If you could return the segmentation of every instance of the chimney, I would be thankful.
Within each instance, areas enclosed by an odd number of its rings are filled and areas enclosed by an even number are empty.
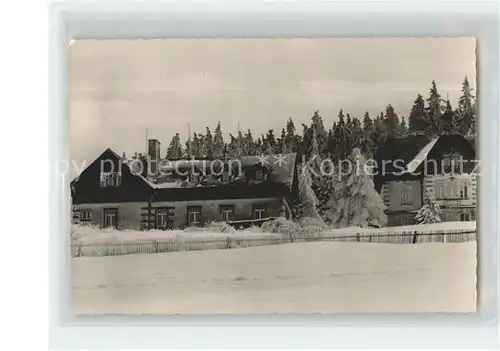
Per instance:
[[[158,166],[161,159],[160,152],[160,147],[161,143],[158,140],[154,139],[148,139],[148,153],[147,157],[148,161],[148,175],[152,177],[155,177],[158,173]]]

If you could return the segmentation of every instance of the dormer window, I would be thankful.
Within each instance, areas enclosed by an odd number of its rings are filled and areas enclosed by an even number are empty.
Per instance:
[[[112,172],[108,173],[101,173],[100,178],[100,186],[103,187],[117,187],[121,185],[122,181],[121,173],[119,172]]]
[[[460,166],[462,161],[462,156],[458,154],[454,153],[450,153],[445,155],[444,156],[443,161],[443,165],[446,167],[451,167],[453,166],[455,168]]]
[[[225,182],[230,180],[230,174],[229,170],[224,170],[223,174],[222,175],[222,181],[224,181]]]

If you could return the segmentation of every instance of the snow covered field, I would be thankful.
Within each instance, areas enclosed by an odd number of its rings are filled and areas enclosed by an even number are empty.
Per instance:
[[[390,245],[366,243],[311,242],[227,250],[215,250],[180,252],[160,254],[73,258],[72,263],[72,295],[74,312],[81,314],[144,314],[271,313],[440,312],[470,312],[475,310],[476,296],[476,242],[446,244],[426,243],[415,245]]]

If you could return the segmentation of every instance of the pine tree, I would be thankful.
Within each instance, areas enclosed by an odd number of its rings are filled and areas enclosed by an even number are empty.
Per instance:
[[[352,120],[350,115],[348,112],[346,115],[346,120],[345,122],[349,130],[352,130],[353,128],[353,120]]]
[[[442,120],[441,122],[442,126],[442,130],[445,132],[449,132],[453,131],[454,116],[455,116],[453,109],[449,100],[447,100],[445,110],[442,116]]]
[[[245,141],[244,137],[240,130],[238,130],[238,134],[236,139],[237,147],[238,151],[239,149],[240,156],[247,155],[248,155],[246,152]]]
[[[262,139],[260,138],[258,138],[255,144],[255,154],[258,155],[262,154],[264,152],[263,150],[263,146]]]
[[[197,134],[195,132],[193,135],[193,139],[191,142],[191,156],[196,158],[200,158],[200,148],[201,150],[200,140]],[[188,150],[189,152],[189,147]]]
[[[319,114],[319,110],[318,110],[316,111],[315,111],[313,116],[311,119],[312,123],[311,124],[311,128],[316,132],[316,136],[319,150],[322,155],[326,150],[327,149],[328,137],[328,133],[324,127],[322,118]]]
[[[374,128],[374,125],[372,120],[368,112],[365,112],[363,120],[363,131],[366,136],[370,136],[373,132]]]
[[[473,89],[471,88],[467,77],[466,76],[462,85],[462,94],[458,102],[458,107],[457,111],[458,115],[456,128],[462,135],[474,134],[475,132],[476,112],[475,97],[473,94]]]
[[[269,129],[267,135],[266,133],[265,141],[267,144],[266,148],[266,153],[268,154],[272,154],[276,153],[278,146],[275,135],[274,134],[273,129]]]
[[[387,221],[387,217],[384,212],[386,208],[380,195],[375,189],[371,175],[367,173],[364,165],[366,162],[359,149],[355,148],[349,158],[352,167],[352,171],[341,179],[337,185],[335,193],[331,197],[326,215],[329,221],[333,226],[340,227],[355,226],[364,227],[373,226],[380,227],[385,225]]]
[[[246,153],[249,155],[255,155],[259,152],[257,152],[257,147],[253,139],[253,137],[250,129],[248,129],[248,130],[244,137],[244,142],[246,150]]]
[[[431,200],[429,197],[425,197],[423,205],[418,212],[415,217],[415,219],[418,224],[439,223],[441,222],[441,211],[439,205]]]
[[[299,154],[308,156],[308,152],[310,148],[311,140],[312,136],[312,132],[308,126],[306,124],[302,123],[303,133],[302,131],[303,134],[299,149]]]
[[[214,131],[213,152],[213,156],[217,159],[221,159],[224,155],[224,150],[225,142],[224,144],[223,134],[220,122],[219,121]]]
[[[322,219],[317,209],[318,204],[318,200],[312,188],[312,181],[309,169],[307,165],[303,165],[300,171],[298,189],[300,201],[300,207],[301,217],[306,218],[312,218],[322,222]]]
[[[409,120],[409,132],[423,132],[427,129],[428,125],[427,120],[427,114],[425,106],[425,102],[422,95],[418,94],[410,113]]]
[[[279,146],[280,144],[279,151],[280,153],[285,154],[290,153],[291,151],[289,144],[287,142],[287,137],[285,129],[283,128],[281,132],[281,136],[279,140]]]
[[[387,133],[384,127],[384,119],[382,111],[379,116],[377,116],[374,122],[374,130],[372,134],[371,138],[373,142],[374,148],[375,151],[384,144],[387,138]]]
[[[167,154],[166,157],[167,159],[171,159],[173,160],[182,158],[183,154],[182,146],[181,145],[179,133],[176,133],[173,137],[171,141],[167,150]]]
[[[407,126],[405,119],[405,117],[402,117],[400,125],[400,134],[402,135],[406,135],[408,131]]]
[[[442,100],[437,88],[435,81],[433,79],[432,85],[429,96],[427,100],[428,106],[426,109],[427,121],[428,123],[426,131],[428,135],[433,136],[439,135],[441,132],[441,118],[443,111]]]
[[[366,125],[366,129],[368,132],[365,131],[362,126],[360,121],[356,117],[353,121],[353,141],[354,139],[353,147],[360,149],[361,153],[367,157],[371,158],[373,154],[373,142],[371,138],[371,132],[373,128],[372,122],[368,115],[368,121],[366,113],[362,124]]]
[[[386,107],[386,113],[384,118],[385,128],[387,135],[388,138],[394,138],[400,135],[400,124],[399,119],[391,104]]]
[[[358,147],[360,141],[363,136],[363,131],[361,122],[357,118],[353,118],[352,123],[352,131],[351,129],[352,135],[353,147]]]
[[[207,126],[206,130],[206,134],[204,142],[205,142],[206,157],[211,158],[213,157],[214,151],[214,140],[211,132],[209,128]]]
[[[343,110],[340,110],[338,117],[338,122],[334,131],[333,132],[333,137],[335,141],[335,148],[333,152],[333,157],[338,160],[343,160],[348,156],[351,151],[352,145],[352,139],[351,130],[347,126],[346,122],[344,120]]]
[[[295,126],[291,118],[292,117],[290,117],[286,125],[286,143],[290,152],[297,152],[298,150],[299,145],[300,141],[300,136],[295,135],[295,130],[296,132]]]
[[[207,145],[205,140],[206,138],[202,133],[198,134],[198,153],[197,157],[201,158],[205,158],[207,155]]]
[[[308,165],[314,169],[317,174],[319,174],[320,170],[321,157],[317,140],[317,136],[316,131],[313,127],[311,130],[312,132],[312,136],[311,141],[310,148],[308,151],[307,157]],[[313,180],[313,184],[315,183]]]

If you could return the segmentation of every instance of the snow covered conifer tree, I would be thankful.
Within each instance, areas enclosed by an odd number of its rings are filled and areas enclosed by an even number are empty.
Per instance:
[[[416,215],[415,218],[418,224],[437,223],[441,222],[440,214],[441,216],[441,210],[438,204],[434,202],[428,197],[425,197],[423,205]]]
[[[312,181],[308,165],[306,164],[302,166],[299,178],[299,188],[300,208],[301,216],[305,218],[313,218],[322,222],[322,220],[317,208],[318,204],[318,200],[312,188]]]
[[[342,177],[336,179],[337,183],[335,187],[335,192],[331,198],[326,212],[326,216],[329,222],[334,226],[339,227],[355,226],[364,227],[373,226],[380,227],[385,225],[387,221],[387,217],[384,211],[386,208],[380,195],[375,189],[372,178],[365,166],[366,162],[359,149],[355,148],[349,158],[350,164],[350,172]]]

